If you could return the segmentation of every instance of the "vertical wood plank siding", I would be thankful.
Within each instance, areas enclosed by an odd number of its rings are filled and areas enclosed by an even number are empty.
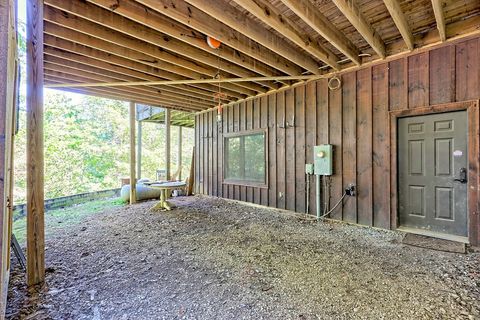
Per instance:
[[[216,195],[301,212],[306,211],[306,190],[305,163],[312,163],[314,145],[328,143],[334,144],[334,175],[326,180],[329,193],[326,198],[330,206],[336,203],[349,183],[357,185],[358,197],[348,199],[332,214],[333,218],[381,228],[391,228],[393,223],[390,215],[391,195],[397,188],[389,185],[391,168],[389,130],[389,111],[418,108],[434,104],[480,99],[480,38],[475,38],[368,67],[341,76],[342,88],[335,91],[328,90],[327,80],[323,79],[295,88],[228,107],[223,110],[223,132],[242,131],[255,128],[268,128],[267,150],[268,158],[268,189],[239,186],[226,186],[222,184],[223,158],[222,154],[223,134],[211,135],[208,126],[216,125],[216,112],[197,115],[196,123],[198,164],[196,171],[197,183],[196,190],[203,194]],[[312,177],[310,195],[310,213],[315,213],[315,182]],[[218,150],[213,163],[213,172],[209,154],[212,147],[211,139]],[[212,175],[219,181],[215,184],[206,184]],[[210,135],[210,139],[202,136]]]

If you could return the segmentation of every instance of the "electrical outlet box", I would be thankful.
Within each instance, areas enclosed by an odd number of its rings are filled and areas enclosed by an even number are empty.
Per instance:
[[[314,173],[314,165],[312,164],[307,163],[305,166],[305,173],[309,175],[313,175]]]
[[[324,175],[329,176],[333,174],[333,145],[327,144],[322,144],[324,145],[314,146],[314,171],[315,175]]]

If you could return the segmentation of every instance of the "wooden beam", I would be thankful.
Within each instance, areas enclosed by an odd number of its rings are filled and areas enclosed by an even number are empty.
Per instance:
[[[125,102],[129,102],[128,99],[131,99],[131,95],[129,96],[123,96],[105,91],[90,88],[86,89],[76,89],[69,88],[60,90],[63,91],[70,92],[83,95],[93,96],[101,98],[115,100]],[[154,105],[151,101],[145,101],[142,99],[137,98],[136,101],[139,103],[146,104],[159,107],[165,107],[167,106],[173,109],[179,108],[174,105],[165,104],[161,104],[158,100]],[[60,81],[54,77],[49,76],[45,76],[45,83],[54,83]],[[195,112],[195,110],[177,109],[177,110],[190,113]]]
[[[130,102],[129,107],[130,132],[130,204],[135,204],[137,199],[136,192],[136,167],[135,163],[136,159],[135,150],[135,118],[136,110],[134,102]]]
[[[198,108],[191,106],[185,106],[177,103],[173,103],[170,101],[166,101],[158,98],[154,99],[137,95],[132,95],[131,93],[120,90],[110,88],[88,88],[88,92],[96,93],[98,95],[110,99],[125,101],[132,100],[132,96],[135,96],[135,102],[141,103],[153,106],[157,106],[162,107],[167,106],[173,109],[190,112],[194,111],[205,110],[205,108]],[[73,76],[47,70],[45,72],[45,83],[47,84],[65,82],[65,81],[83,83],[81,82],[86,80],[77,76]],[[71,91],[69,90],[73,88],[65,88],[60,90]]]
[[[47,55],[59,57],[73,61],[77,61],[83,63],[87,63],[98,68],[104,68],[110,66],[114,71],[148,81],[169,80],[179,80],[185,78],[170,72],[122,57],[62,39],[45,34],[45,42],[48,46],[44,50]],[[218,89],[208,85],[203,85],[189,86],[185,85],[183,86],[177,86],[176,89],[188,96],[199,97],[205,98],[211,100],[213,96],[212,93]],[[230,97],[222,100],[233,100]]]
[[[131,46],[125,43],[125,46],[120,46],[111,42],[116,40],[115,31],[107,31],[105,35],[108,39],[101,39],[70,29],[65,28],[61,25],[45,21],[45,33],[55,37],[98,50],[118,56],[162,70],[173,73],[182,78],[202,78],[205,76],[201,73],[192,71],[184,67],[176,65],[168,61],[162,60],[168,58],[157,48],[153,49],[152,46],[142,49],[143,42],[130,39],[134,42],[138,42],[139,46],[132,44]],[[252,91],[235,87],[235,90],[229,87],[224,89],[225,93],[232,97],[238,98],[242,98],[246,95],[251,94]],[[204,90],[216,91],[216,88],[209,87],[205,87]],[[101,30],[101,25],[97,28],[91,30]]]
[[[171,145],[171,125],[170,121],[171,119],[170,115],[170,111],[169,109],[165,109],[165,151],[166,179],[169,180],[171,179],[171,159],[170,155]]]
[[[65,59],[61,57],[51,55],[47,52],[48,46],[45,50],[45,61],[60,66],[66,66],[73,69],[89,72],[93,74],[107,76],[107,77],[121,81],[137,81],[145,79],[134,77],[129,75],[131,70],[111,65],[107,63],[103,63],[94,59],[91,59],[77,55],[76,58],[84,58],[82,59]],[[168,93],[167,95],[175,96],[182,100],[188,101],[190,100],[209,105],[214,105],[211,95],[207,98],[207,97],[195,95],[187,91],[186,92],[181,89],[169,86],[160,88],[153,86],[149,86],[147,91],[156,93],[161,92]]]
[[[43,283],[45,278],[44,207],[44,161],[43,138],[43,0],[27,0],[27,23],[26,27],[27,39],[27,80],[27,96],[26,100],[27,116],[27,142],[26,151],[27,163],[26,167],[27,177],[27,285],[31,286]]]
[[[328,41],[344,54],[356,64],[361,65],[361,60],[359,57],[359,51],[351,41],[341,32],[324,16],[320,12],[310,0],[281,0],[284,4],[320,35]]]
[[[113,7],[111,0],[88,0],[88,1],[113,12],[141,25],[133,30],[129,29],[133,25],[130,21],[128,25],[115,25],[118,31],[122,31],[131,34],[135,31],[135,36],[140,32],[151,29],[158,31],[162,33],[161,38],[164,39],[166,35],[173,38],[160,43],[156,41],[153,43],[162,47],[189,57],[196,60],[240,77],[258,76],[258,74],[268,76],[279,75],[273,69],[268,67],[262,63],[254,60],[240,52],[235,52],[230,48],[224,45],[216,49],[211,48],[207,43],[203,34],[193,34],[191,29],[179,23],[167,18],[158,12],[131,0],[123,0]],[[259,83],[272,89],[279,88],[271,83]],[[155,34],[151,30],[149,34]]]
[[[293,22],[287,17],[283,15],[272,5],[267,1],[263,2],[260,4],[258,0],[235,0],[235,2],[251,13],[253,15],[264,23],[271,27],[290,40],[302,49],[306,51],[317,59],[337,70],[339,69],[338,60],[334,53],[327,48],[319,45],[316,41],[308,38],[302,30],[298,30]]]
[[[137,129],[137,151],[136,172],[138,179],[142,179],[142,130],[142,121],[136,121]]]
[[[446,30],[445,17],[443,7],[443,1],[441,0],[432,0],[432,4],[438,30],[441,41],[444,42],[446,41]]]
[[[226,26],[218,20],[184,1],[158,0],[134,0],[152,9],[201,33],[212,37],[233,48],[286,74],[291,75],[297,75],[302,73],[302,69],[290,61],[264,47],[252,43],[250,39],[235,29],[230,26]]]
[[[188,196],[191,196],[193,193],[193,189],[195,181],[194,182],[195,176],[195,147],[194,145],[192,152],[192,156],[190,170],[188,182],[187,193]]]
[[[145,94],[144,92],[139,92],[137,88],[128,87],[122,88],[101,88],[104,90],[109,90],[113,93],[117,93],[122,94],[126,96],[130,95],[131,97],[142,98],[142,99],[154,102],[158,101],[160,102],[174,104],[183,106],[189,109],[198,110],[202,110],[208,108],[212,106],[202,104],[198,104],[194,102],[189,102],[179,101],[179,99],[174,97],[165,96],[160,94],[153,95],[149,94]],[[78,84],[87,83],[90,81],[94,81],[92,76],[85,74],[81,74],[77,71],[70,72],[65,66],[63,71],[55,68],[51,68],[48,63],[44,68],[45,75],[54,76],[58,78],[69,79]],[[48,83],[43,87],[49,87]]]
[[[321,76],[321,78],[329,78],[335,76],[339,76],[346,73],[357,71],[363,68],[377,66],[377,65],[403,58],[420,53],[427,52],[445,45],[444,43],[440,42],[436,34],[437,32],[433,30],[423,37],[425,41],[422,47],[418,48],[413,52],[409,50],[404,50],[393,55],[389,55],[384,59],[376,59],[366,63],[361,66],[357,66],[353,65],[343,69],[339,72],[330,72]],[[480,31],[478,27],[480,24],[480,16],[475,16],[458,22],[447,25],[447,38],[446,43],[455,44],[466,41],[468,39],[473,39],[480,36]],[[268,92],[249,97],[222,105],[223,108],[229,107],[240,103],[282,92],[304,85],[315,80],[299,81],[283,87],[276,90],[272,90]],[[211,112],[218,109],[218,105],[217,107],[195,113],[195,116],[200,115],[207,112]]]
[[[190,46],[186,46],[177,40],[168,37],[149,28],[97,6],[80,1],[44,0],[51,8],[55,8],[59,10],[46,10],[48,17],[52,21],[61,22],[63,26],[70,27],[89,35],[99,38],[107,39],[116,44],[137,50],[141,48],[148,54],[191,70],[212,77],[216,75],[219,69],[229,73],[235,72],[245,75],[253,75],[250,72],[215,56]],[[267,91],[262,86],[253,84],[243,85],[246,89],[253,92],[243,91],[246,95]],[[183,57],[193,59],[191,61]],[[166,49],[168,50],[159,50],[159,48]]]
[[[386,53],[385,44],[378,34],[367,21],[357,5],[354,0],[332,0],[335,4],[350,22],[375,51],[381,58],[386,58]]]
[[[13,213],[14,162],[14,142],[16,119],[16,98],[18,90],[18,66],[17,35],[16,2],[12,0],[0,1],[0,319],[4,319],[7,302],[7,298],[9,285],[11,260],[10,250],[12,229]]]
[[[245,16],[242,12],[223,1],[217,1],[213,6],[211,1],[207,0],[184,0],[187,2],[208,14],[228,26],[237,30],[253,40],[310,72],[314,74],[320,74],[319,68],[320,66],[314,59],[307,55],[299,52],[298,49],[294,48],[286,43],[283,39],[272,32],[264,28],[259,24]]]
[[[383,0],[383,1],[393,20],[395,24],[402,36],[409,50],[413,50],[414,46],[413,36],[409,26],[406,18],[399,4],[398,0]]]
[[[135,95],[140,95],[154,99],[158,98],[167,101],[171,101],[179,103],[183,103],[189,105],[197,106],[201,108],[206,108],[214,106],[213,101],[209,102],[195,98],[179,96],[179,95],[168,91],[170,87],[166,87],[167,90],[161,90],[147,86],[134,88],[128,87],[126,91],[130,92]],[[95,73],[95,69],[89,69],[89,66],[84,66],[84,69],[71,67],[71,66],[64,64],[60,61],[51,62],[51,57],[45,56],[44,70],[54,71],[76,76],[87,78],[93,81],[110,81],[114,80],[118,81],[123,79],[114,78],[107,75],[100,75]]]
[[[182,135],[183,133],[182,126],[178,126],[178,135],[177,152],[177,156],[178,176],[178,180],[182,180],[182,143],[183,139]]]
[[[147,82],[143,81],[139,82],[112,82],[108,83],[104,82],[91,83],[77,84],[67,84],[69,83],[63,84],[45,86],[50,88],[61,87],[111,87],[134,86],[163,85],[193,84],[218,83],[232,83],[254,81],[258,80],[265,81],[307,80],[323,78],[321,75],[305,75],[303,76],[287,76],[265,77],[241,78],[231,78],[209,79],[178,80],[176,81],[157,81]]]

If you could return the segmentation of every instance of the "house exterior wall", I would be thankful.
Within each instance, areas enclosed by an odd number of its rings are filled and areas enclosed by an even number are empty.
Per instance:
[[[233,199],[305,213],[306,205],[306,188],[305,163],[313,163],[313,145],[334,144],[334,175],[327,179],[329,186],[327,196],[330,205],[336,203],[349,183],[357,185],[358,196],[347,200],[330,216],[335,219],[387,229],[396,228],[396,221],[391,217],[392,195],[396,193],[396,185],[390,186],[391,165],[390,112],[461,101],[476,100],[480,98],[480,37],[443,45],[340,75],[342,87],[334,91],[328,89],[328,82],[324,79],[224,108],[222,114],[223,121],[217,124],[217,110],[196,115],[196,142],[195,189],[197,193]],[[268,188],[222,184],[223,160],[223,134],[257,128],[267,128]],[[312,176],[310,195],[310,213],[315,213],[315,184]],[[472,243],[480,243],[479,234],[470,236]],[[284,128],[283,123],[295,124],[291,127]],[[469,222],[478,225],[478,220]]]

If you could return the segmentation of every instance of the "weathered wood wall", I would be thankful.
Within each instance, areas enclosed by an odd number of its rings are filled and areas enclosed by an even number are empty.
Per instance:
[[[299,87],[228,107],[223,110],[223,122],[217,127],[216,111],[196,115],[196,193],[211,195],[304,212],[306,205],[304,164],[312,162],[314,145],[329,143],[334,145],[334,175],[327,180],[330,185],[329,203],[336,203],[347,184],[354,183],[357,187],[358,197],[349,199],[332,214],[332,218],[388,229],[392,227],[390,212],[390,168],[389,111],[419,107],[450,102],[471,100],[480,98],[480,38],[475,38],[402,57],[398,59],[368,67],[342,75],[342,88],[333,92],[328,89],[326,80],[319,80]],[[222,184],[222,132],[231,132],[268,127],[268,189],[226,185]],[[310,212],[315,213],[314,181],[312,177],[311,203]],[[283,128],[283,123],[292,124],[294,120],[294,127]]]

